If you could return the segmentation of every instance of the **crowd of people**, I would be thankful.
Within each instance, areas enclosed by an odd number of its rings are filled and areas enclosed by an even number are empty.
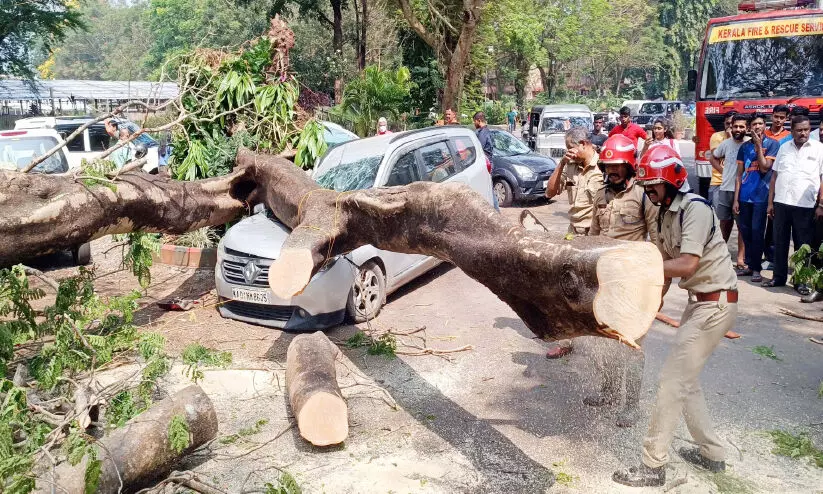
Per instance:
[[[712,425],[698,379],[705,364],[723,337],[740,337],[732,331],[738,310],[738,277],[750,277],[766,286],[779,287],[787,283],[789,239],[797,250],[804,243],[818,249],[823,213],[823,146],[820,142],[821,128],[812,131],[808,110],[777,106],[771,121],[762,113],[726,115],[724,132],[712,138],[712,170],[697,170],[702,194],[693,193],[675,140],[665,120],[655,121],[651,134],[632,122],[629,108],[620,109],[620,123],[603,139],[602,120],[595,122],[594,131],[575,127],[566,132],[566,152],[548,183],[546,195],[551,198],[566,190],[569,203],[569,233],[575,235],[602,235],[621,240],[655,242],[664,259],[664,297],[673,278],[679,278],[679,286],[688,292],[688,302],[679,323],[669,320],[679,332],[661,371],[656,402],[642,447],[641,464],[613,473],[614,482],[635,487],[665,485],[669,449],[682,414],[697,446],[677,451],[684,460],[714,472],[725,471],[725,450]],[[589,407],[621,402],[620,391],[625,384],[625,402],[617,418],[617,426],[628,427],[637,422],[644,352],[610,348],[608,364],[601,363],[602,380],[598,392],[582,399]],[[727,243],[736,222],[743,251],[733,263]],[[546,357],[556,358],[573,351],[573,339],[551,348]],[[761,274],[764,254],[774,263],[774,277],[766,281]],[[816,291],[808,290],[813,297],[822,298]],[[790,130],[783,128],[789,120]]]
[[[819,202],[821,168],[823,161],[823,146],[820,142],[820,128],[812,129],[808,109],[801,107],[790,109],[785,105],[778,105],[773,110],[770,121],[767,115],[758,112],[747,114],[731,112],[724,116],[724,130],[712,135],[710,160],[713,171],[708,191],[704,193],[716,211],[724,239],[728,241],[735,226],[738,230],[738,253],[735,265],[736,274],[767,287],[784,287],[788,280],[788,261],[790,240],[796,250],[806,243],[817,251],[823,239],[822,219],[823,207]],[[823,298],[815,288],[799,283],[793,286],[805,302],[813,302]],[[761,273],[765,267],[773,271],[772,279],[764,279]],[[784,127],[788,120],[790,129]]]

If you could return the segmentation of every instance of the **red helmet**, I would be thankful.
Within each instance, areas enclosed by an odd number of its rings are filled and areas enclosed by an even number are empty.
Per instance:
[[[661,144],[653,147],[643,156],[637,169],[636,180],[644,185],[649,185],[661,183],[668,183],[680,190],[687,182],[687,172],[685,167],[679,154],[669,146]]]
[[[598,162],[598,167],[605,172],[605,165],[610,164],[628,164],[633,172],[637,167],[636,157],[637,149],[635,143],[628,137],[622,134],[617,134],[608,138],[602,146]]]

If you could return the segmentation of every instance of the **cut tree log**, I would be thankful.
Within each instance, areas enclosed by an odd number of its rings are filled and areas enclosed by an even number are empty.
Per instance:
[[[131,491],[169,473],[176,462],[194,450],[216,437],[218,430],[217,416],[211,400],[198,386],[192,385],[153,405],[150,409],[134,418],[99,441],[97,445],[102,467],[97,493],[102,494],[121,492],[121,485]],[[56,484],[59,492],[66,492],[70,494],[81,494],[85,492],[85,473],[88,455],[74,467],[65,461],[55,468],[53,484],[50,466],[42,468],[37,483],[38,493],[52,492],[52,485]],[[169,439],[169,425],[174,417],[179,415],[185,417],[189,430],[189,446],[179,453],[172,449]]]
[[[138,230],[180,233],[207,225],[221,224],[238,216],[247,206],[264,202],[281,222],[293,230],[269,273],[272,292],[286,299],[301,292],[320,268],[336,256],[367,244],[395,252],[431,255],[454,264],[488,288],[512,308],[536,335],[549,340],[596,334],[619,339],[631,345],[648,331],[660,305],[663,281],[662,257],[650,243],[617,241],[604,237],[577,237],[568,241],[563,234],[529,230],[495,212],[485,200],[464,184],[419,182],[400,187],[375,188],[341,193],[320,188],[306,173],[282,158],[240,150],[235,170],[228,176],[196,182],[184,182],[132,172],[118,177],[116,193],[101,185],[87,187],[64,177],[2,173],[0,179],[11,185],[0,192],[0,265],[7,265],[29,256],[66,248],[106,234]]]
[[[348,415],[347,406],[337,383],[335,362],[341,351],[326,336],[323,332],[319,331],[311,334],[302,334],[295,337],[288,347],[286,366],[286,382],[291,408],[296,418],[301,436],[316,446],[327,446],[341,443],[348,437]]]

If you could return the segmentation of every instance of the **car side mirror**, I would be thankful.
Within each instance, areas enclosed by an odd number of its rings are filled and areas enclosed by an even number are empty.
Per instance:
[[[687,76],[687,90],[690,92],[696,90],[697,78],[697,70],[689,70]]]

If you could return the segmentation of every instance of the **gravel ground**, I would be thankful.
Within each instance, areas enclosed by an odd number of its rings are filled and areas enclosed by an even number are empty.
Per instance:
[[[471,344],[472,350],[441,356],[401,356],[391,360],[346,347],[338,369],[341,387],[348,399],[351,433],[344,445],[323,449],[311,447],[299,437],[284,395],[284,354],[294,335],[221,318],[213,307],[214,295],[206,295],[204,307],[187,313],[166,313],[156,308],[155,301],[174,296],[197,296],[213,288],[213,270],[154,266],[152,283],[136,317],[140,324],[167,336],[169,353],[176,355],[191,342],[233,352],[234,362],[229,369],[207,371],[201,385],[214,401],[220,423],[220,440],[177,467],[197,470],[228,492],[252,491],[277,478],[281,468],[293,473],[305,492],[349,493],[488,492],[644,492],[612,484],[610,477],[615,468],[636,463],[654,399],[657,376],[676,330],[656,321],[646,339],[646,362],[641,405],[643,415],[635,428],[619,429],[612,424],[618,408],[591,409],[580,402],[592,385],[591,345],[585,339],[569,357],[551,362],[543,357],[548,344],[536,339],[504,303],[459,270],[444,264],[395,293],[372,327],[405,332],[425,326],[426,346],[448,350]],[[723,341],[703,373],[704,391],[719,434],[728,442],[728,471],[716,477],[684,465],[674,453],[668,474],[670,493],[749,492],[823,493],[823,470],[800,460],[774,456],[765,430],[807,431],[823,447],[823,401],[816,396],[823,373],[823,348],[807,338],[823,335],[822,324],[779,315],[777,305],[821,315],[819,305],[804,308],[790,288],[765,290],[743,281],[737,330],[743,338]],[[118,269],[120,255],[107,238],[92,243],[96,272],[109,273]],[[528,207],[552,229],[565,230],[567,204],[536,202]],[[138,287],[133,277],[122,270],[98,279],[98,292],[111,296]],[[45,258],[37,265],[59,279],[74,272],[68,254]],[[663,311],[678,319],[686,301],[684,291],[672,288]],[[187,384],[178,364],[165,381],[169,392]],[[346,341],[359,327],[343,326],[326,332],[336,342]],[[758,345],[772,346],[780,361],[766,359],[751,352]],[[262,420],[259,432],[231,441],[227,437]],[[689,434],[681,425],[673,448],[688,444]],[[503,213],[515,219],[521,209],[510,208]],[[403,337],[403,342],[420,344],[419,338]]]

